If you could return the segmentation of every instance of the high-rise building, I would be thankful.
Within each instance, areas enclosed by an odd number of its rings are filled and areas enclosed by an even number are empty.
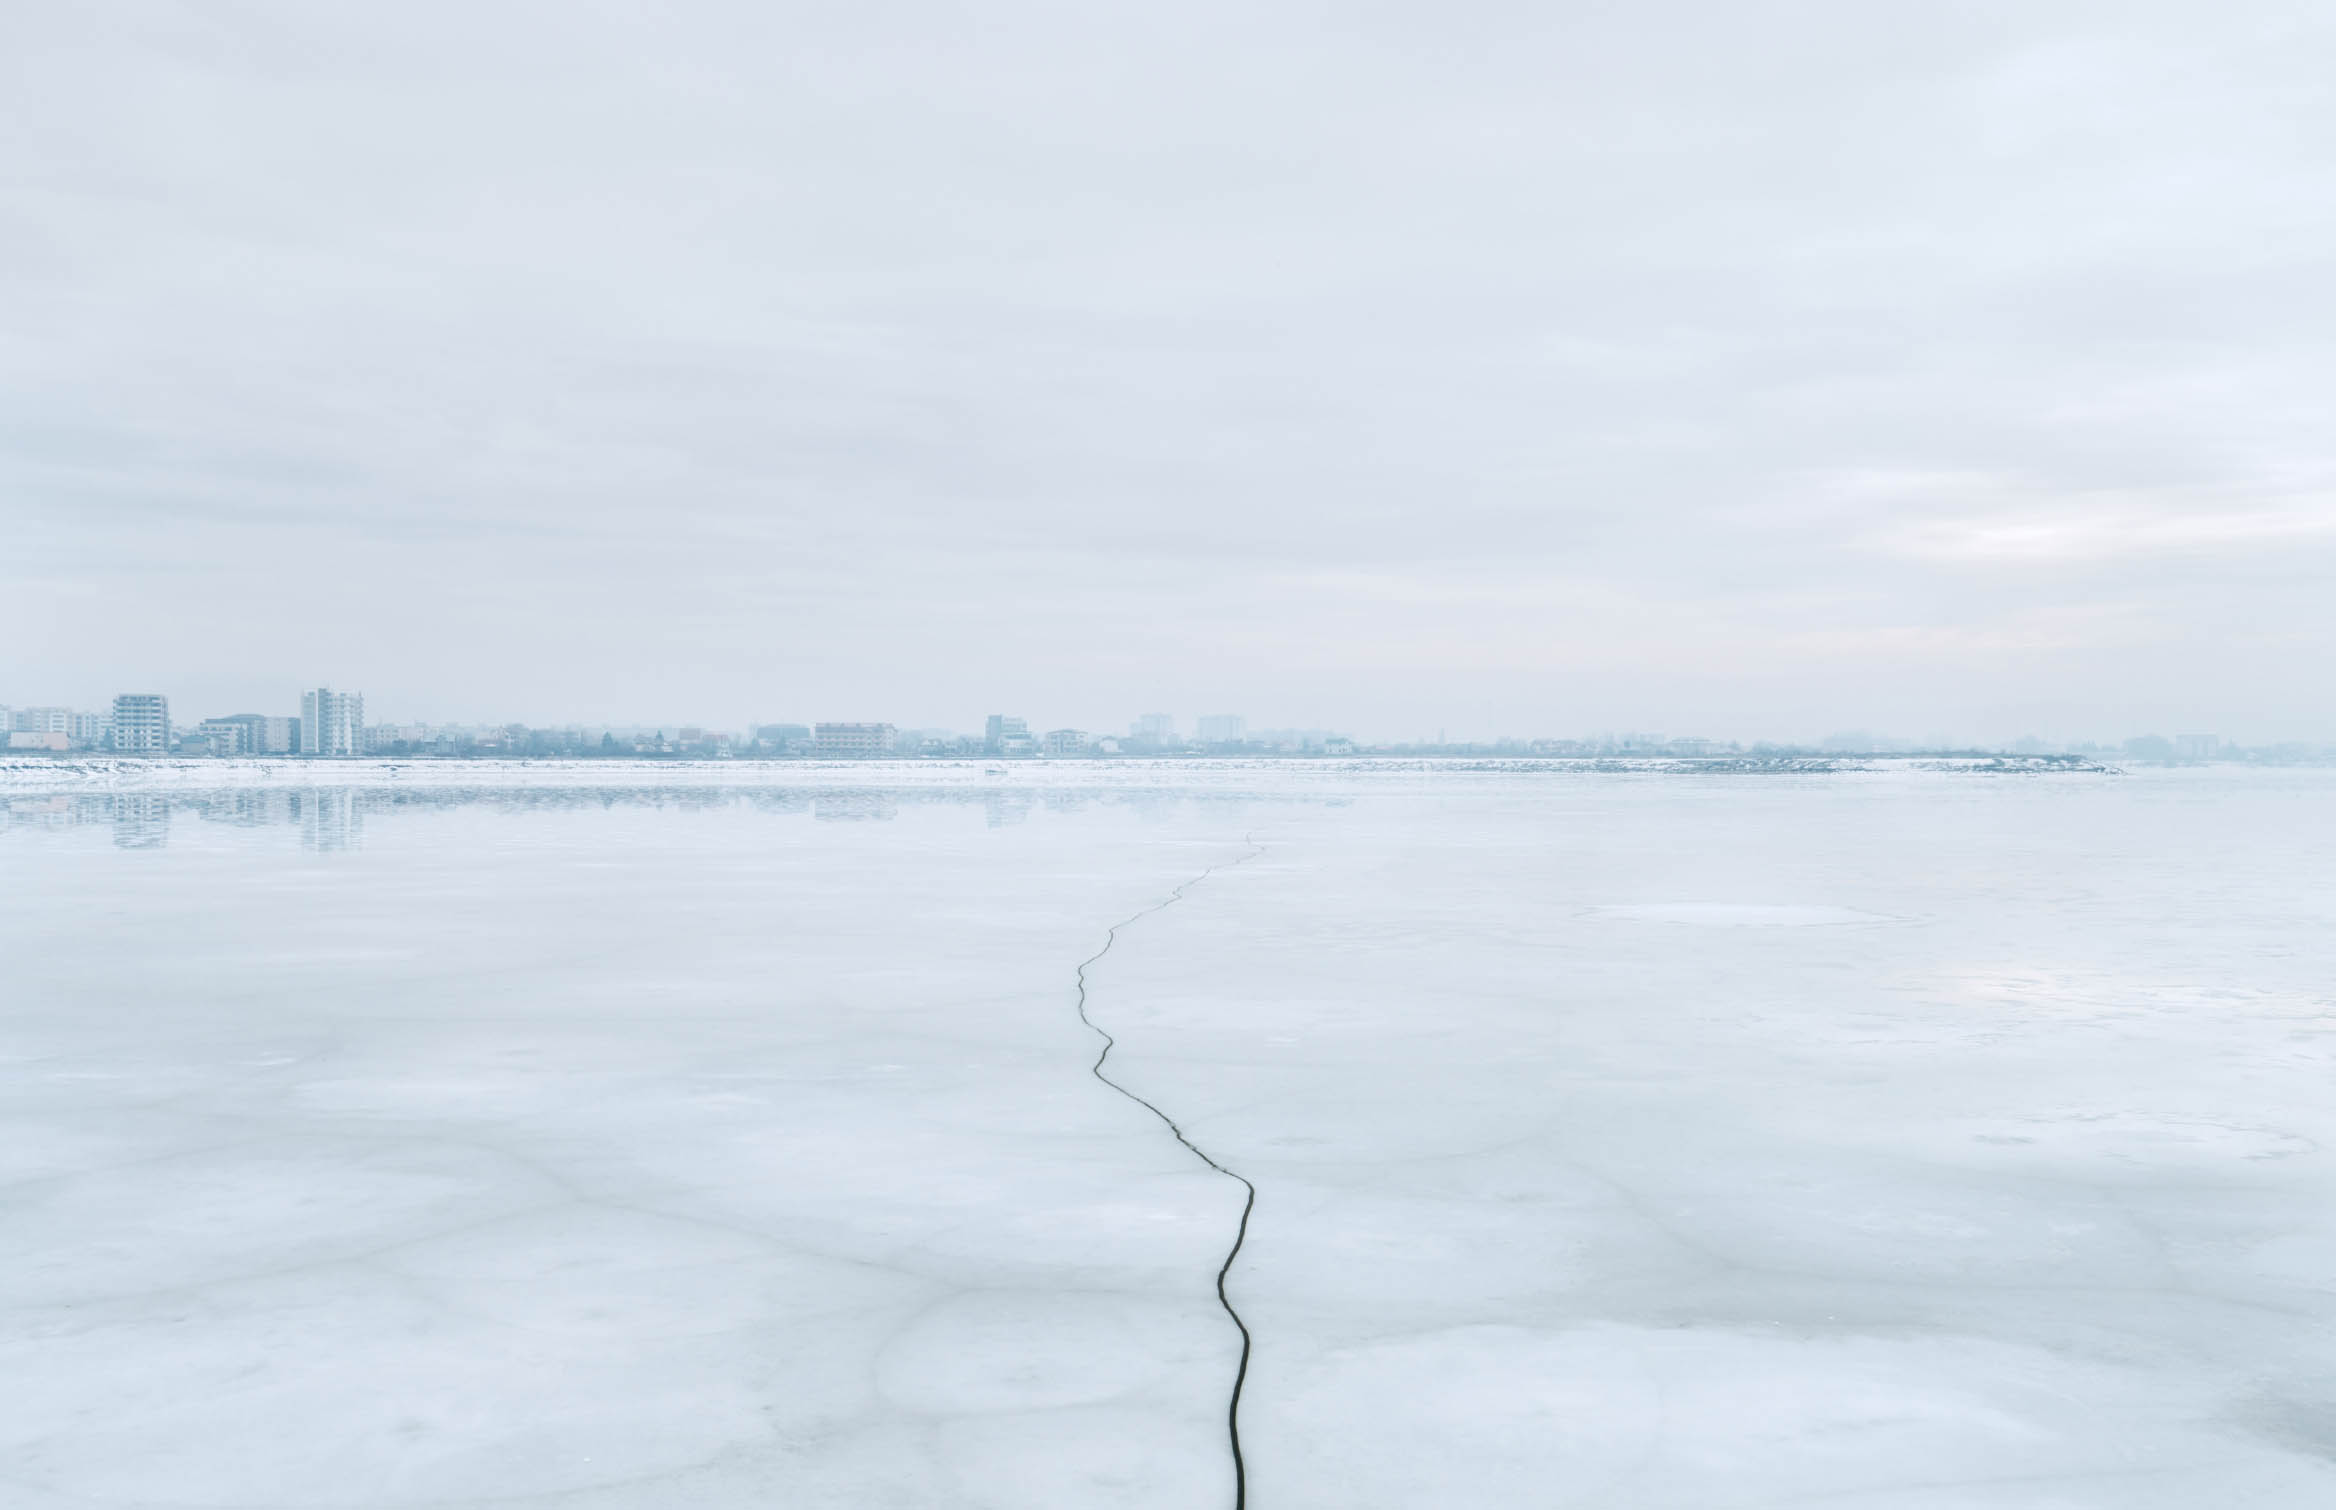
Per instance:
[[[1159,745],[1174,743],[1177,736],[1174,717],[1165,713],[1148,713],[1139,716],[1131,727],[1131,738]]]
[[[892,753],[895,728],[887,723],[821,723],[814,726],[813,753],[822,758],[842,759],[879,758]]]
[[[93,712],[74,712],[68,732],[73,744],[86,748],[95,747],[108,742],[110,722],[106,715]]]
[[[365,748],[363,698],[361,693],[336,693],[327,686],[303,693],[300,723],[300,753],[310,756],[350,756],[362,754]]]
[[[167,700],[163,694],[144,694],[121,694],[114,699],[111,738],[111,748],[115,753],[143,757],[167,756],[170,746],[170,725]]]
[[[1245,720],[1241,715],[1202,715],[1196,722],[1196,737],[1202,745],[1238,744],[1245,738]]]

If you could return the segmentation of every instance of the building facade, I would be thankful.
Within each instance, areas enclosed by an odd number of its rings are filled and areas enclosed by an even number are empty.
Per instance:
[[[211,724],[235,724],[247,731],[241,736],[239,753],[254,755],[282,755],[296,753],[301,747],[299,733],[301,722],[300,718],[252,714],[229,715],[222,719],[206,721],[206,729]]]
[[[813,753],[820,758],[843,759],[879,758],[892,754],[895,728],[887,723],[821,723],[814,726]]]
[[[303,694],[299,728],[300,754],[311,756],[354,756],[365,752],[363,699],[362,693],[337,693],[325,686]]]
[[[230,717],[203,720],[197,727],[197,732],[205,742],[211,755],[221,757],[235,757],[253,754],[251,728],[241,720]]]
[[[71,710],[63,707],[30,707],[15,710],[5,726],[12,732],[71,735],[74,715]]]
[[[118,754],[150,758],[168,755],[170,747],[170,725],[167,700],[162,694],[121,694],[114,700],[111,730],[111,749]]]
[[[1205,745],[1237,744],[1245,739],[1245,720],[1241,715],[1203,715],[1196,721],[1196,736],[1199,742]]]

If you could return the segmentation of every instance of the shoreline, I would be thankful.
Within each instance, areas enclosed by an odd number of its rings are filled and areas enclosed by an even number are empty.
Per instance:
[[[454,759],[372,758],[326,759],[240,758],[138,759],[103,757],[0,759],[0,792],[273,788],[402,788],[517,787],[718,789],[920,787],[1147,788],[1234,786],[1271,778],[1300,781],[1384,777],[1631,775],[1670,776],[1823,776],[1922,772],[1989,775],[2117,775],[2120,769],[2076,757],[1993,756],[1571,757],[1383,757],[1049,760],[916,759],[839,761],[801,760]]]

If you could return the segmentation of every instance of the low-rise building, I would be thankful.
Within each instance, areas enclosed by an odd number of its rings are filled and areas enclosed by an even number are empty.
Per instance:
[[[232,724],[241,728],[239,754],[260,756],[292,754],[298,749],[300,720],[296,718],[245,713],[207,721],[201,726],[207,730],[214,725]]]
[[[235,757],[255,754],[253,727],[240,719],[228,717],[203,720],[197,727],[196,732],[206,744],[211,755],[222,757]]]
[[[895,730],[889,723],[819,723],[814,728],[813,753],[822,759],[856,759],[881,758],[892,754]]]
[[[3,726],[10,732],[70,735],[74,716],[71,710],[63,707],[28,707],[14,710]]]

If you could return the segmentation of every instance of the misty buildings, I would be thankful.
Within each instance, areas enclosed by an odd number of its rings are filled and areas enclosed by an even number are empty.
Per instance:
[[[64,707],[29,707],[16,709],[0,719],[0,730],[7,731],[0,742],[11,749],[35,749],[62,751],[76,743],[77,721],[84,717]]]
[[[251,731],[243,724],[230,718],[205,719],[197,725],[196,731],[212,756],[229,757],[248,755],[254,753],[250,745]]]
[[[1087,753],[1089,748],[1088,736],[1083,732],[1073,729],[1059,729],[1046,733],[1043,746],[1044,754],[1051,758],[1076,757]]]
[[[243,731],[237,739],[238,753],[256,755],[281,755],[294,753],[301,748],[300,731],[303,723],[299,718],[245,713],[205,722],[205,729],[215,725],[235,725]],[[214,743],[214,753],[223,753]]]
[[[895,728],[887,723],[818,723],[813,731],[813,753],[820,758],[839,759],[881,758],[893,752]]]
[[[110,746],[110,720],[107,714],[79,711],[57,705],[13,708],[0,707],[0,744],[13,749],[61,750]]]
[[[168,754],[170,746],[170,728],[167,698],[160,694],[121,694],[114,699],[110,748],[118,754],[146,757],[160,757]]]
[[[301,721],[295,718],[253,714],[238,714],[202,721],[196,728],[212,755],[224,757],[286,755],[298,750]]]
[[[811,729],[801,724],[777,723],[757,726],[754,731],[754,742],[765,750],[783,753],[802,749],[811,745]]]
[[[310,756],[350,756],[364,753],[363,696],[359,693],[336,693],[327,686],[303,694],[299,730],[300,753]]]
[[[983,749],[985,753],[993,755],[1028,754],[1034,747],[1025,717],[991,714],[986,721]]]
[[[73,732],[75,714],[69,709],[61,707],[29,707],[14,710],[6,725],[10,732],[64,735],[70,738]]]
[[[1245,719],[1239,715],[1220,714],[1200,716],[1196,722],[1196,738],[1202,745],[1220,745],[1241,743],[1245,736]]]

